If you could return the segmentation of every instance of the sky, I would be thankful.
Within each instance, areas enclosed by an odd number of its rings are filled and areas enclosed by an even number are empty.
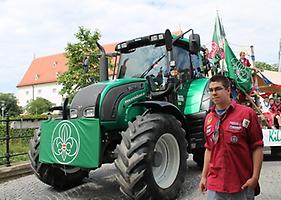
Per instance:
[[[101,34],[101,44],[120,42],[142,36],[163,32],[168,28],[172,31],[185,31],[191,28],[201,36],[201,44],[210,47],[217,10],[223,22],[227,40],[236,54],[241,50],[249,51],[250,44],[254,46],[256,60],[271,64],[278,63],[279,44],[281,37],[281,0],[237,0],[233,1],[219,0],[174,1],[170,0],[120,0],[116,1],[111,0],[8,0],[0,0],[0,93],[16,93],[16,86],[20,81],[34,58],[55,54],[63,52],[68,43],[77,42],[74,35],[80,25],[93,31],[98,30]]]

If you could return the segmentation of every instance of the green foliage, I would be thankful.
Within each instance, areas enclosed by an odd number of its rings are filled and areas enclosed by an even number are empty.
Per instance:
[[[83,27],[79,27],[79,31],[74,35],[78,39],[78,43],[68,43],[65,49],[66,53],[66,57],[68,58],[68,67],[69,67],[68,71],[58,77],[58,82],[63,85],[63,87],[60,93],[63,95],[66,94],[71,97],[78,91],[78,89],[86,86],[91,84],[91,79],[98,80],[99,76],[99,64],[98,58],[99,50],[96,44],[100,37],[100,34],[96,29],[93,34],[90,30]],[[89,57],[89,69],[87,73],[83,70],[83,62],[88,55]]]
[[[0,110],[2,111],[2,107],[4,107],[5,115],[8,114],[11,116],[15,116],[20,114],[21,112],[22,114],[22,108],[17,105],[17,100],[15,96],[11,93],[0,93],[0,105],[1,109]],[[3,106],[2,104],[3,102]],[[1,113],[2,116],[2,112]]]
[[[8,118],[11,120],[26,120],[24,119],[33,120],[46,120],[48,119],[48,115],[44,114],[39,114],[31,115],[33,114],[29,114],[25,115],[20,115],[13,117]]]
[[[272,65],[268,64],[264,62],[256,61],[255,63],[255,67],[256,67],[262,70],[279,71],[278,70],[278,66],[276,64]]]
[[[27,109],[28,113],[33,114],[41,114],[45,112],[49,112],[48,111],[53,105],[53,103],[52,103],[46,99],[39,97],[37,99],[32,101],[27,105]]]
[[[272,66],[274,70],[271,71],[278,71],[279,65],[277,64],[272,64]]]

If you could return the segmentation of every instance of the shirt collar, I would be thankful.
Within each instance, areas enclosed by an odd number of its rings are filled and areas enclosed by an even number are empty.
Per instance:
[[[234,109],[235,108],[237,104],[235,100],[232,99],[231,102],[231,104],[230,104],[228,109],[227,110],[228,113],[229,111]],[[211,107],[210,110],[211,112],[216,114],[215,107],[215,105]]]

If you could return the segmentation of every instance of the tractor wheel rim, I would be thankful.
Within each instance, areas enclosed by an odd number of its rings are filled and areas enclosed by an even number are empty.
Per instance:
[[[155,151],[161,154],[161,163],[160,165],[156,167],[152,167],[152,171],[154,178],[154,179],[158,186],[162,188],[163,189],[165,189],[171,186],[174,182],[177,176],[179,170],[180,162],[180,152],[178,143],[176,139],[173,135],[169,133],[165,133],[160,137],[155,145],[155,147],[154,151]]]

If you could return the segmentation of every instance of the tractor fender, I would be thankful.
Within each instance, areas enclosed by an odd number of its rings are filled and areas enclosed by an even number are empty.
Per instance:
[[[186,129],[186,123],[184,115],[181,112],[176,106],[169,102],[161,101],[142,101],[144,102],[139,102],[134,104],[133,106],[143,106],[148,109],[149,109],[153,112],[160,112],[170,114],[174,116],[181,122],[184,129]]]

